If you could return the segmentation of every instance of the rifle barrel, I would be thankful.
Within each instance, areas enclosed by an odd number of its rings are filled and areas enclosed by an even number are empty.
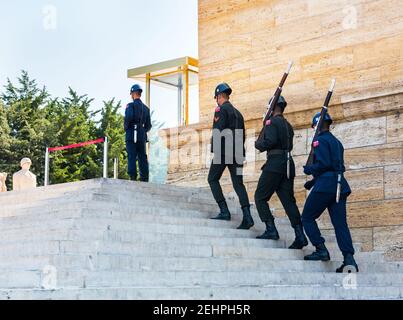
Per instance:
[[[329,90],[331,92],[333,92],[336,84],[336,79],[333,79]]]
[[[313,163],[313,144],[320,132],[324,117],[326,113],[331,99],[333,94],[334,89],[336,84],[336,80],[334,79],[333,78],[328,92],[326,97],[325,102],[322,108],[321,115],[316,128],[312,142],[311,150],[307,161],[307,165],[309,165]]]
[[[289,74],[293,65],[293,61],[290,61],[288,65],[287,69],[285,73],[288,74]]]
[[[333,79],[327,95],[324,106],[325,107],[327,108],[330,102],[334,89],[336,82],[336,81],[337,80]]]

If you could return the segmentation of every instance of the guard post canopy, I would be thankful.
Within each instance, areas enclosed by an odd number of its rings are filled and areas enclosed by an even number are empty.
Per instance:
[[[156,85],[175,90],[178,92],[178,126],[187,126],[189,123],[189,86],[198,85],[198,75],[199,65],[198,60],[190,57],[184,57],[176,59],[139,67],[128,70],[128,78],[138,80],[146,83],[146,103],[150,106],[150,98],[151,80]]]

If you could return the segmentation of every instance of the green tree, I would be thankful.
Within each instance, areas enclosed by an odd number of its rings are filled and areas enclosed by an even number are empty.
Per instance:
[[[49,138],[49,133],[48,128],[51,124],[45,117],[45,108],[49,100],[49,95],[45,87],[39,89],[35,80],[31,80],[27,72],[23,70],[21,75],[18,79],[18,84],[14,85],[9,78],[5,87],[5,91],[1,96],[4,103],[4,110],[7,118],[8,128],[4,125],[4,132],[9,131],[8,147],[2,159],[6,171],[10,174],[20,170],[19,163],[22,158],[29,157],[33,161],[32,170],[37,175],[39,183],[43,182],[44,153],[46,142]]]
[[[68,145],[92,140],[97,138],[97,129],[95,120],[95,116],[99,111],[92,112],[90,109],[92,101],[87,95],[80,96],[70,87],[68,96],[60,101],[53,101],[49,108],[47,116],[52,118],[54,127],[53,132],[57,132],[58,142],[59,145]],[[51,164],[50,177],[51,183],[58,183],[78,181],[102,176],[102,155],[99,149],[96,145],[91,145],[85,147],[54,152],[51,156]]]
[[[126,148],[125,143],[124,116],[118,112],[121,108],[121,102],[115,102],[115,98],[111,100],[104,102],[104,105],[101,111],[101,118],[98,123],[99,127],[98,132],[98,136],[104,136],[108,137],[109,145],[109,152],[108,150],[109,160],[108,167],[109,169],[108,176],[113,178],[113,168],[114,158],[118,159],[119,167],[118,177],[122,179],[128,179],[127,168],[127,155],[125,151]]]
[[[26,71],[22,71],[16,85],[8,79],[0,100],[0,170],[8,173],[10,178],[14,172],[20,170],[19,163],[22,158],[29,157],[33,161],[32,171],[37,175],[39,184],[43,184],[44,176],[44,156],[46,147],[62,146],[87,141],[106,136],[109,141],[109,171],[108,176],[113,177],[113,162],[114,158],[119,158],[119,178],[127,180],[127,158],[124,127],[124,116],[120,113],[121,103],[112,99],[108,101],[104,101],[101,109],[94,112],[92,106],[93,100],[86,95],[80,95],[70,87],[66,98],[51,98],[45,87],[40,89],[35,80],[31,79]],[[51,184],[70,182],[94,178],[102,176],[103,158],[103,145],[99,144],[51,153],[50,162],[50,180]],[[158,130],[162,124],[153,121],[153,129],[149,136],[151,146],[150,151],[150,178],[156,182],[164,182],[166,174],[168,154],[164,147],[163,142],[158,135]],[[8,178],[8,188],[12,187]]]
[[[7,159],[10,159],[11,155],[10,150],[11,143],[10,132],[10,128],[8,124],[6,112],[5,108],[1,101],[0,102],[0,172],[7,172],[8,174],[8,166]]]

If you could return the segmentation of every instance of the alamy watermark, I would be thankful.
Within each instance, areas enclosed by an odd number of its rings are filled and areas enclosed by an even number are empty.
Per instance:
[[[344,275],[345,273],[346,275],[343,279],[343,288],[346,290],[357,290],[358,288],[358,284],[356,268],[353,266],[346,266],[343,271]]]
[[[217,129],[210,129],[198,130],[187,128],[180,131],[176,129],[168,129],[160,131],[159,134],[169,150],[169,165],[172,167],[187,167],[195,169],[209,168],[213,164],[244,164],[244,168],[248,170],[240,170],[239,174],[247,175],[257,173],[255,166],[257,160],[264,159],[255,148],[255,141],[257,138],[257,131],[253,129],[248,130],[236,129],[235,130],[227,129],[221,131]]]
[[[41,285],[42,289],[49,290],[56,290],[57,288],[57,268],[52,265],[48,265],[43,268],[42,272]]]
[[[49,5],[45,5],[42,9],[42,14],[43,16],[42,21],[42,25],[45,31],[53,31],[57,29],[58,25],[58,11],[56,6],[51,4],[47,4]]]

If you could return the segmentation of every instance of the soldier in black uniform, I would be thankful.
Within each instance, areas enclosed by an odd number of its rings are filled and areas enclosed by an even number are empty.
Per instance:
[[[289,249],[301,249],[309,244],[303,230],[300,213],[296,204],[294,192],[295,165],[291,155],[294,133],[292,127],[284,117],[283,113],[287,103],[283,97],[280,97],[271,119],[266,122],[264,130],[264,138],[257,141],[255,145],[258,150],[262,152],[267,152],[267,163],[263,166],[261,176],[255,194],[255,203],[261,219],[266,225],[266,231],[257,239],[264,239],[279,240],[279,235],[274,222],[274,218],[269,207],[268,202],[274,193],[276,192],[290,220],[291,224],[295,231],[295,240]]]
[[[208,177],[208,181],[215,199],[220,209],[218,216],[212,219],[231,221],[231,215],[229,210],[219,182],[225,169],[228,168],[230,173],[233,186],[239,198],[243,213],[243,219],[241,225],[237,228],[246,230],[251,228],[254,224],[250,211],[250,204],[247,192],[243,182],[243,165],[245,158],[245,150],[244,146],[245,140],[245,130],[244,119],[242,115],[229,101],[232,90],[226,82],[218,85],[215,91],[215,98],[218,106],[215,111],[213,127],[212,144],[211,150],[214,154],[214,158],[212,162]]]
[[[137,179],[137,160],[139,164],[140,181],[145,182],[149,182],[149,167],[146,149],[146,145],[148,141],[147,134],[152,128],[149,108],[141,101],[141,95],[143,91],[139,85],[136,84],[131,87],[130,93],[134,102],[128,104],[126,107],[124,122],[124,128],[126,132],[126,147],[128,155],[128,173],[131,180],[136,181]]]

